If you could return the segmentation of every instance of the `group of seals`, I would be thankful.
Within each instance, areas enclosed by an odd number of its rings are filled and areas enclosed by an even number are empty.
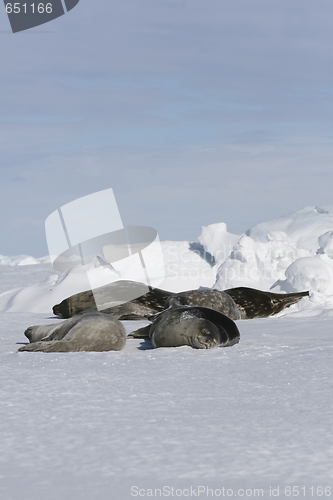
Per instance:
[[[131,287],[141,288],[142,284],[128,281],[120,281],[97,289],[99,297],[103,297],[108,307],[98,314],[93,292],[88,291],[73,295],[53,307],[54,314],[67,319],[60,324],[53,326],[36,326],[28,328],[25,333],[31,343],[18,351],[63,352],[121,350],[126,342],[125,329],[119,320],[132,319],[151,319],[153,323],[130,334],[130,338],[141,338],[150,337],[153,347],[172,347],[187,345],[200,349],[231,346],[239,341],[240,335],[237,327],[233,320],[266,317],[276,314],[285,308],[297,302],[310,292],[303,292],[287,294],[278,294],[242,287],[222,291],[209,289],[188,291],[175,294],[157,288],[149,287],[149,291],[130,301],[119,304],[122,293],[126,294]]]
[[[212,309],[201,307],[182,306],[175,298],[167,309],[157,314],[152,325],[131,333],[130,338],[141,338],[150,337],[153,347],[173,347],[188,345],[198,349],[207,349],[220,346],[225,347],[230,346],[239,341],[240,336],[237,326],[231,319],[219,312]],[[25,332],[26,337],[30,340],[30,344],[19,349],[20,353],[26,351],[56,352],[99,351],[120,350],[125,346],[126,340],[125,330],[121,322],[109,315],[102,313],[78,315],[66,320],[57,325],[41,325],[29,327]]]
[[[109,307],[103,309],[104,313],[109,314],[120,320],[127,320],[146,319],[168,307],[168,299],[175,296],[181,305],[207,307],[218,311],[234,320],[241,319],[249,319],[272,316],[300,300],[304,296],[308,295],[309,291],[284,294],[267,292],[245,287],[240,287],[222,291],[213,289],[193,290],[182,292],[176,294],[149,286],[149,292],[142,295],[135,299],[119,305],[119,297],[132,287],[139,287],[140,283],[123,280],[98,288],[99,300],[102,296]],[[65,319],[80,314],[97,311],[93,292],[89,290],[69,297],[53,307],[53,314]]]

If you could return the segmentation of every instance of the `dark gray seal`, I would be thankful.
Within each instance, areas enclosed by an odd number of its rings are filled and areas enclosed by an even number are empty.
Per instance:
[[[98,299],[99,303],[105,303],[108,307],[103,308],[103,313],[111,315],[120,320],[131,320],[144,319],[164,309],[165,303],[171,293],[154,287],[148,287],[149,291],[147,293],[147,285],[137,282],[126,280],[121,280],[114,283],[109,284],[94,290],[94,294],[98,293]],[[65,319],[81,314],[89,312],[96,312],[97,308],[93,292],[90,290],[78,293],[63,300],[60,304],[56,304],[53,308],[53,312],[55,315]],[[137,298],[119,305],[120,300],[126,300],[126,297],[134,291],[138,298]]]
[[[30,340],[30,344],[19,349],[19,353],[27,351],[32,352],[36,351],[47,352],[64,352],[121,350],[125,345],[127,336],[124,326],[117,320],[111,316],[99,313],[88,314],[71,318],[56,325],[38,325],[30,327],[25,331],[26,337]]]
[[[198,306],[196,307],[182,306],[176,299],[172,299],[168,309],[156,315],[152,324],[133,332],[128,336],[131,338],[144,338],[149,336],[154,347],[176,347],[186,345],[199,349],[208,349],[216,347],[227,347],[239,342],[240,334],[236,324],[229,318],[223,314],[215,310]]]
[[[268,292],[246,287],[239,287],[226,290],[225,291],[234,301],[240,313],[242,319],[262,318],[272,316],[293,304],[297,303],[302,297],[310,295],[308,291],[285,294]]]

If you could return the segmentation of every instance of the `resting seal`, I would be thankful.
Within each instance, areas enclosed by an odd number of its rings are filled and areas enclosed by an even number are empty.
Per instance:
[[[140,338],[149,337],[154,347],[174,347],[186,345],[199,349],[207,349],[215,347],[227,347],[239,342],[240,334],[236,324],[229,318],[223,314],[215,310],[198,306],[194,307],[184,306],[180,305],[177,299],[171,299],[169,308],[155,316],[153,323],[130,334],[129,338]]]
[[[96,313],[73,317],[56,325],[40,325],[29,327],[25,332],[26,337],[30,340],[30,344],[19,349],[19,352],[26,351],[59,352],[96,351],[101,351],[120,350],[125,346],[126,340],[126,331],[122,324],[117,320],[111,316],[100,313]]]
[[[241,319],[248,319],[268,317],[276,314],[293,304],[297,303],[302,297],[310,295],[308,291],[285,294],[268,292],[246,287],[239,287],[226,290],[225,291],[235,302],[240,313]]]
[[[204,289],[202,290],[192,290],[170,295],[170,296],[165,303],[165,308],[169,307],[172,301],[176,299],[179,305],[196,306],[213,309],[229,317],[230,319],[235,320],[241,319],[241,315],[233,298],[228,294],[220,290],[208,289]]]
[[[141,283],[126,280],[123,280],[103,286],[93,291],[98,293],[99,302],[108,304],[109,307],[102,310],[103,314],[109,314],[120,320],[132,320],[143,319],[156,313],[163,310],[165,302],[172,293],[157,288],[149,287],[149,292],[146,294],[147,286]],[[63,300],[60,304],[56,304],[53,308],[53,312],[55,315],[65,319],[81,314],[89,312],[96,312],[97,310],[93,292],[89,291],[81,292]],[[126,298],[134,289],[137,291],[137,298],[119,305],[119,301]],[[140,288],[141,286],[142,295],[140,295]]]

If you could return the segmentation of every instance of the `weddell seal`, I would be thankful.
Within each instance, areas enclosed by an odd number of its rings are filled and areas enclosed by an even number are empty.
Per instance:
[[[103,308],[103,313],[111,315],[120,320],[132,320],[143,319],[156,313],[163,310],[166,301],[171,294],[170,292],[149,286],[147,291],[147,285],[137,282],[126,280],[119,280],[119,281],[94,289],[94,293],[90,290],[75,294],[65,299],[59,304],[53,305],[53,312],[55,315],[65,319],[73,316],[89,312],[96,312],[97,310],[94,294],[98,293],[98,298],[101,303],[105,303],[108,307]],[[133,292],[135,289],[137,298],[126,302],[127,295]],[[119,304],[120,300],[125,300],[124,303]]]
[[[27,351],[32,352],[37,351],[48,352],[107,351],[113,350],[120,351],[125,345],[127,336],[124,326],[116,319],[111,316],[100,313],[88,314],[71,318],[56,325],[40,325],[29,327],[24,333],[31,343],[19,349],[19,352]]]
[[[153,317],[153,323],[130,334],[128,338],[142,338],[149,337],[154,347],[176,347],[186,345],[199,349],[208,349],[216,347],[227,347],[239,342],[240,334],[236,324],[229,318],[223,314],[215,310],[198,306],[194,307],[181,305],[176,298],[171,298],[169,308],[158,314]]]
[[[263,318],[275,315],[291,305],[297,303],[302,297],[310,295],[308,291],[285,294],[268,292],[246,287],[239,287],[226,290],[225,291],[235,302],[240,313],[241,319]]]
[[[241,319],[241,316],[236,304],[232,297],[223,291],[212,289],[203,289],[201,290],[192,290],[170,295],[166,301],[164,307],[167,308],[176,300],[179,305],[196,306],[213,309],[229,317],[230,319],[235,320]]]

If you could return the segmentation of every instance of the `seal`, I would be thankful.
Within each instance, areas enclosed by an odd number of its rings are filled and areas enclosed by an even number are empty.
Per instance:
[[[128,336],[131,338],[144,338],[149,336],[151,340],[153,347],[176,347],[186,345],[199,349],[208,349],[216,347],[225,347],[233,345],[239,341],[240,334],[235,322],[225,315],[215,310],[198,306],[183,306],[174,297],[170,302],[170,307],[164,311],[156,315],[152,324],[133,332]]]
[[[109,284],[94,290],[94,293],[90,290],[78,293],[65,299],[59,304],[53,305],[53,312],[55,315],[65,319],[88,312],[96,312],[97,310],[94,294],[98,293],[98,297],[99,303],[104,303],[108,306],[103,309],[102,313],[111,315],[115,318],[121,320],[131,320],[144,319],[164,309],[166,300],[172,293],[160,289],[149,286],[147,291],[147,285],[142,283],[125,280],[121,280],[114,283]],[[138,298],[119,304],[119,303],[134,292]]]
[[[25,332],[26,337],[30,340],[31,343],[19,349],[18,352],[33,352],[37,351],[46,352],[64,352],[121,350],[125,345],[127,336],[124,326],[116,319],[111,316],[99,313],[88,314],[71,318],[56,325],[38,325],[29,327]]]
[[[285,294],[268,292],[246,287],[239,287],[226,290],[225,291],[234,301],[240,313],[241,319],[263,318],[275,315],[291,305],[296,303],[303,297],[309,295],[309,291],[300,292]]]
[[[170,306],[171,301],[177,300],[179,305],[198,306],[213,309],[220,312],[233,320],[237,320],[241,318],[241,315],[233,298],[228,294],[222,291],[213,289],[204,289],[200,290],[192,290],[170,295],[170,297],[166,300],[165,305],[166,308]]]

